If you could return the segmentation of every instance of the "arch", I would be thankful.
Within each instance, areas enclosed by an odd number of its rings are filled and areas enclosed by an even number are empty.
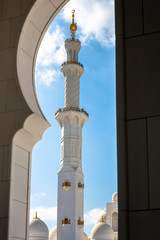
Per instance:
[[[70,119],[68,115],[65,115],[63,119],[64,125],[70,125]]]
[[[45,1],[41,0],[33,1],[31,10],[26,13],[26,18],[20,21],[24,21],[22,29],[18,32],[16,37],[19,41],[16,47],[16,72],[18,87],[21,93],[21,98],[23,99],[25,106],[28,110],[27,114],[24,116],[16,130],[10,145],[10,154],[8,162],[10,173],[10,186],[8,196],[8,203],[9,212],[7,220],[5,220],[6,227],[1,234],[4,240],[13,238],[18,239],[27,239],[28,235],[29,212],[30,194],[30,184],[31,162],[31,155],[33,147],[42,137],[43,133],[50,125],[43,114],[40,107],[36,96],[34,75],[36,58],[39,47],[43,37],[50,23],[61,9],[69,0],[47,0]],[[8,234],[6,238],[6,234]]]
[[[27,104],[33,112],[45,118],[40,108],[37,98],[35,88],[35,78],[34,74],[35,70],[35,64],[38,51],[40,45],[44,35],[47,29],[52,21],[58,13],[69,0],[37,0],[34,4],[26,19],[21,32],[18,45],[17,54],[17,72],[19,85],[23,95]],[[32,39],[32,41],[29,40]]]
[[[78,115],[75,115],[72,119],[72,123],[70,123],[74,126],[72,127],[77,127],[79,124],[79,119]]]
[[[112,228],[114,232],[118,232],[118,213],[116,212],[115,211],[112,215]]]

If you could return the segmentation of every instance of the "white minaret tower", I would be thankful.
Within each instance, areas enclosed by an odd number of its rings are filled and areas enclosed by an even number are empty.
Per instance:
[[[84,200],[84,176],[82,170],[81,148],[82,142],[82,128],[84,124],[88,119],[88,114],[84,110],[79,108],[79,84],[80,78],[84,71],[83,65],[78,62],[78,56],[81,46],[80,40],[75,39],[75,35],[77,28],[76,24],[74,22],[74,9],[72,12],[72,24],[69,26],[71,34],[71,38],[65,41],[65,47],[67,54],[67,62],[62,63],[61,71],[65,78],[65,99],[64,101],[65,107],[58,110],[55,115],[55,118],[59,123],[61,127],[61,166],[60,170],[58,174],[58,193],[57,236],[57,240],[83,240],[84,224],[84,208],[83,204]]]

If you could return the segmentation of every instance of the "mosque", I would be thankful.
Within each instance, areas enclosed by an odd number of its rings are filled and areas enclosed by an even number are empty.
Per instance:
[[[57,221],[57,226],[55,227],[49,232],[47,225],[37,217],[37,212],[35,217],[31,222],[29,228],[29,240],[118,240],[118,192],[115,192],[112,197],[112,202],[106,203],[106,209],[98,219],[97,222],[93,228],[89,237],[84,232],[84,177],[82,169],[81,148],[82,150],[82,129],[89,116],[85,110],[79,108],[79,96],[80,92],[79,88],[80,78],[84,71],[83,65],[78,60],[78,55],[81,48],[81,42],[77,39],[75,39],[75,34],[78,26],[74,22],[74,9],[72,15],[72,22],[69,27],[71,35],[70,38],[65,41],[65,47],[67,54],[67,61],[62,64],[61,71],[65,78],[65,87],[64,108],[60,108],[55,114],[55,118],[58,122],[61,128],[61,163],[60,170],[58,173],[58,188]]]

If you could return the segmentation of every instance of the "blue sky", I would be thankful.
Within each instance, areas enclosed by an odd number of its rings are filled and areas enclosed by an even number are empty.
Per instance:
[[[64,78],[60,71],[60,67],[67,57],[64,48],[64,40],[70,36],[69,27],[71,20],[71,10],[76,9],[76,20],[78,27],[76,37],[82,41],[82,47],[79,56],[79,60],[84,66],[85,71],[80,81],[80,107],[85,109],[89,114],[89,119],[83,129],[83,141],[82,150],[83,170],[85,177],[85,191],[84,202],[85,224],[85,230],[88,236],[96,220],[105,207],[106,203],[111,201],[112,194],[117,190],[116,140],[116,107],[115,84],[115,67],[114,22],[114,11],[113,0],[92,0],[92,6],[90,6],[90,0],[71,0],[60,12],[51,24],[44,37],[38,54],[35,73],[36,83],[36,90],[39,103],[45,116],[52,126],[45,132],[41,141],[37,143],[33,150],[32,158],[31,189],[31,218],[33,217],[35,210],[38,210],[38,216],[45,221],[50,229],[56,225],[57,187],[57,173],[60,167],[60,144],[61,130],[59,125],[54,118],[54,114],[59,108],[64,106]]]

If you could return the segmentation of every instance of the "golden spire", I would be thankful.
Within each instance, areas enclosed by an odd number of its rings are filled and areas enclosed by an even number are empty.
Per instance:
[[[74,16],[75,10],[72,10],[72,22],[69,27],[70,31],[76,31],[77,29],[77,27],[75,23],[74,24],[74,20],[75,14]]]
[[[101,221],[103,223],[104,222],[103,215],[102,215],[100,223]]]
[[[37,212],[36,210],[35,217],[32,219],[39,219],[37,216]]]

